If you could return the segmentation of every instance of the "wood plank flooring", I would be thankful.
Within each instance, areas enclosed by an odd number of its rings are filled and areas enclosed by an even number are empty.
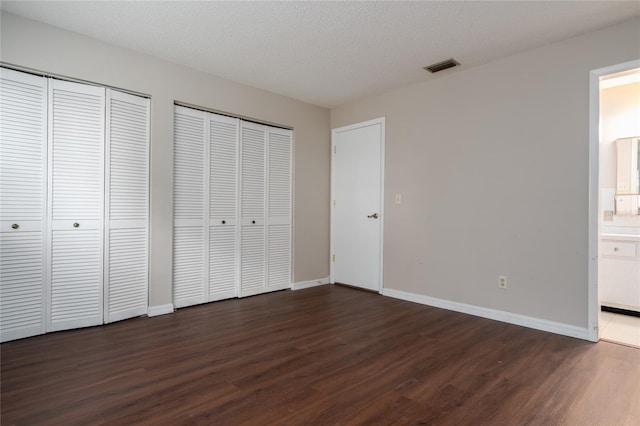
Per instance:
[[[640,425],[640,350],[601,341],[597,344],[376,295],[345,287],[328,285],[294,292],[288,291],[185,308],[173,314],[150,318],[137,318],[105,326],[55,333],[1,344],[1,425],[82,425],[105,424],[131,425],[306,424],[329,425],[333,424],[534,425]]]

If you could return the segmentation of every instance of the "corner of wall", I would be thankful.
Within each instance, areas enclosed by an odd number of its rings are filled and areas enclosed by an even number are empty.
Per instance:
[[[173,313],[175,310],[174,306],[171,302],[170,304],[150,306],[148,308],[148,314],[147,312],[148,317],[152,317],[157,316]]]

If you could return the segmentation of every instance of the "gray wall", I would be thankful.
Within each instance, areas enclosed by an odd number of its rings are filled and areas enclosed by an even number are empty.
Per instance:
[[[587,327],[588,228],[589,74],[591,70],[640,58],[639,20],[635,19],[609,28],[522,53],[475,68],[464,70],[424,83],[403,88],[336,108],[331,111],[331,124],[334,128],[386,115],[386,147],[384,265],[384,287],[583,327]],[[508,275],[508,290],[500,290],[497,286],[498,275]],[[402,205],[394,205],[394,193],[402,193]]]
[[[4,63],[116,87],[151,95],[151,199],[150,306],[157,306],[172,303],[172,178],[173,102],[178,101],[294,128],[294,186],[294,282],[326,278],[329,274],[329,244],[330,114],[328,110],[268,92],[235,83],[184,67],[10,14],[2,13],[0,59]]]

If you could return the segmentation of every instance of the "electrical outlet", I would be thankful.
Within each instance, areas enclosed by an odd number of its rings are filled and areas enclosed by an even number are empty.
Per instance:
[[[498,285],[499,288],[502,289],[506,289],[507,287],[507,277],[505,276],[499,276]]]

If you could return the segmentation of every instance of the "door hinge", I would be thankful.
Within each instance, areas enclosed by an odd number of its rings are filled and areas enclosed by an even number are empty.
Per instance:
[[[336,206],[336,202],[337,201],[333,200],[333,205],[334,209]]]
[[[336,154],[337,150],[336,151],[336,146],[334,146],[333,149],[333,153]]]
[[[334,262],[335,262],[336,257],[334,253],[332,256],[333,263]]]

